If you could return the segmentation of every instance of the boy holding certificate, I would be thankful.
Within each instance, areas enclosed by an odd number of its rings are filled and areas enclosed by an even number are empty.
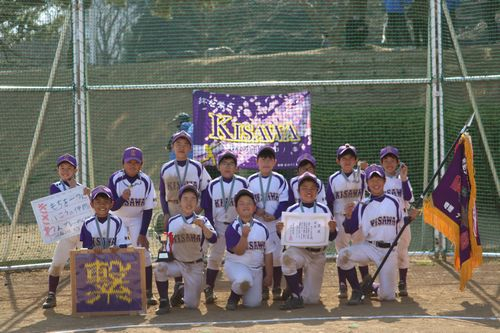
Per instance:
[[[311,304],[319,302],[324,269],[326,261],[326,257],[325,253],[326,247],[305,247],[289,246],[281,256],[282,270],[290,290],[291,294],[280,307],[281,310],[289,310],[303,307],[304,303]],[[317,178],[312,174],[307,172],[299,177],[298,185],[300,201],[287,209],[287,212],[291,212],[300,214],[325,213],[331,217],[331,213],[327,206],[316,201],[318,190],[318,185]],[[332,217],[328,223],[329,231],[329,241],[333,241],[336,236],[336,223]],[[300,286],[298,269],[303,269],[304,273],[304,285]],[[283,222],[279,222],[277,226],[278,231],[280,234],[284,226]]]

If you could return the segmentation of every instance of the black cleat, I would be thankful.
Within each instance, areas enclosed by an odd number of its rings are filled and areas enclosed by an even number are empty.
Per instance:
[[[174,291],[170,299],[170,302],[172,307],[176,307],[181,305],[184,304],[183,298],[184,296],[184,284],[181,282],[176,282],[174,287]]]
[[[168,299],[160,299],[159,307],[155,310],[156,315],[162,315],[170,312],[170,305]]]
[[[45,301],[42,306],[44,310],[45,309],[48,309],[56,307],[57,303],[56,302],[56,298],[55,293],[51,292],[49,292],[47,297]]]
[[[299,296],[300,297],[296,297],[292,295],[292,296],[287,299],[284,304],[280,305],[280,310],[290,310],[294,309],[303,308],[304,306],[303,298]]]

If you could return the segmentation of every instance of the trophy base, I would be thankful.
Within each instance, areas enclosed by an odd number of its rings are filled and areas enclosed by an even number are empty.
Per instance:
[[[160,252],[158,253],[157,262],[170,262],[174,260],[172,253],[164,252]]]

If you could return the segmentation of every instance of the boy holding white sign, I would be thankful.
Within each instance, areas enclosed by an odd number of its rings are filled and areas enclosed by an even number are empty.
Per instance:
[[[303,307],[304,303],[311,304],[319,302],[324,269],[326,261],[326,246],[316,247],[318,246],[310,247],[288,246],[281,258],[282,266],[282,270],[290,290],[291,294],[280,307],[281,310],[289,310]],[[313,174],[306,172],[298,178],[298,189],[300,198],[299,202],[289,207],[286,211],[301,214],[321,213],[330,215],[330,220],[328,224],[329,231],[328,240],[333,241],[337,234],[336,227],[336,223],[333,219],[330,211],[327,206],[316,201],[318,193],[318,183],[317,179]],[[299,274],[298,269],[304,269],[304,284],[302,289],[300,283]],[[280,234],[283,229],[284,225],[282,221],[277,224],[277,229]]]
[[[49,268],[49,290],[48,295],[42,307],[46,309],[52,308],[56,306],[56,290],[59,283],[60,274],[70,256],[70,251],[81,246],[79,235],[74,235],[74,236],[62,239],[58,242],[53,255],[52,262]],[[78,170],[78,166],[76,158],[69,154],[64,154],[57,159],[57,170],[60,180],[52,184],[51,185],[49,191],[51,195],[71,189],[81,185],[76,181],[75,176]],[[91,191],[87,188],[83,188],[84,195],[88,195]]]

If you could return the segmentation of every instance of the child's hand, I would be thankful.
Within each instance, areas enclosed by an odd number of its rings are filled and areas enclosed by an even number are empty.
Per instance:
[[[93,249],[95,254],[102,254],[103,250],[101,247],[94,247]]]
[[[251,230],[250,226],[246,225],[245,224],[242,228],[242,236],[244,237],[248,237],[249,234]]]
[[[204,221],[201,219],[198,218],[194,220],[193,223],[195,225],[201,228],[203,228],[204,224]]]
[[[328,223],[330,232],[334,232],[336,229],[336,221],[332,220],[331,219]]]
[[[117,254],[119,250],[119,247],[115,246],[113,246],[109,248],[112,254]]]
[[[401,163],[400,166],[400,173],[401,181],[407,181],[408,179],[408,168],[405,163]]]
[[[73,177],[65,181],[69,182],[68,183],[71,189],[72,188],[73,188],[77,186],[77,182],[75,178],[76,177]]]
[[[282,221],[278,221],[280,222],[277,222],[276,227],[277,232],[281,234],[282,231],[284,227],[284,223]]]
[[[271,222],[277,219],[272,215],[267,213],[265,213],[263,217],[265,219],[263,220],[267,222]]]
[[[370,165],[366,162],[368,161],[358,161],[358,167],[362,170],[364,170]]]
[[[348,220],[349,219],[352,217],[352,213],[354,209],[355,205],[355,203],[353,202],[349,202],[345,207],[344,214]]]
[[[90,196],[91,191],[90,188],[86,187],[83,189],[83,194],[87,196]]]
[[[131,190],[128,188],[124,190],[121,196],[125,201],[128,201],[131,195]]]
[[[147,249],[149,249],[149,242],[146,235],[141,235],[141,233],[138,237],[137,241],[138,245]]]
[[[262,208],[257,208],[255,215],[259,216],[264,217],[264,216],[266,213],[264,209]]]

